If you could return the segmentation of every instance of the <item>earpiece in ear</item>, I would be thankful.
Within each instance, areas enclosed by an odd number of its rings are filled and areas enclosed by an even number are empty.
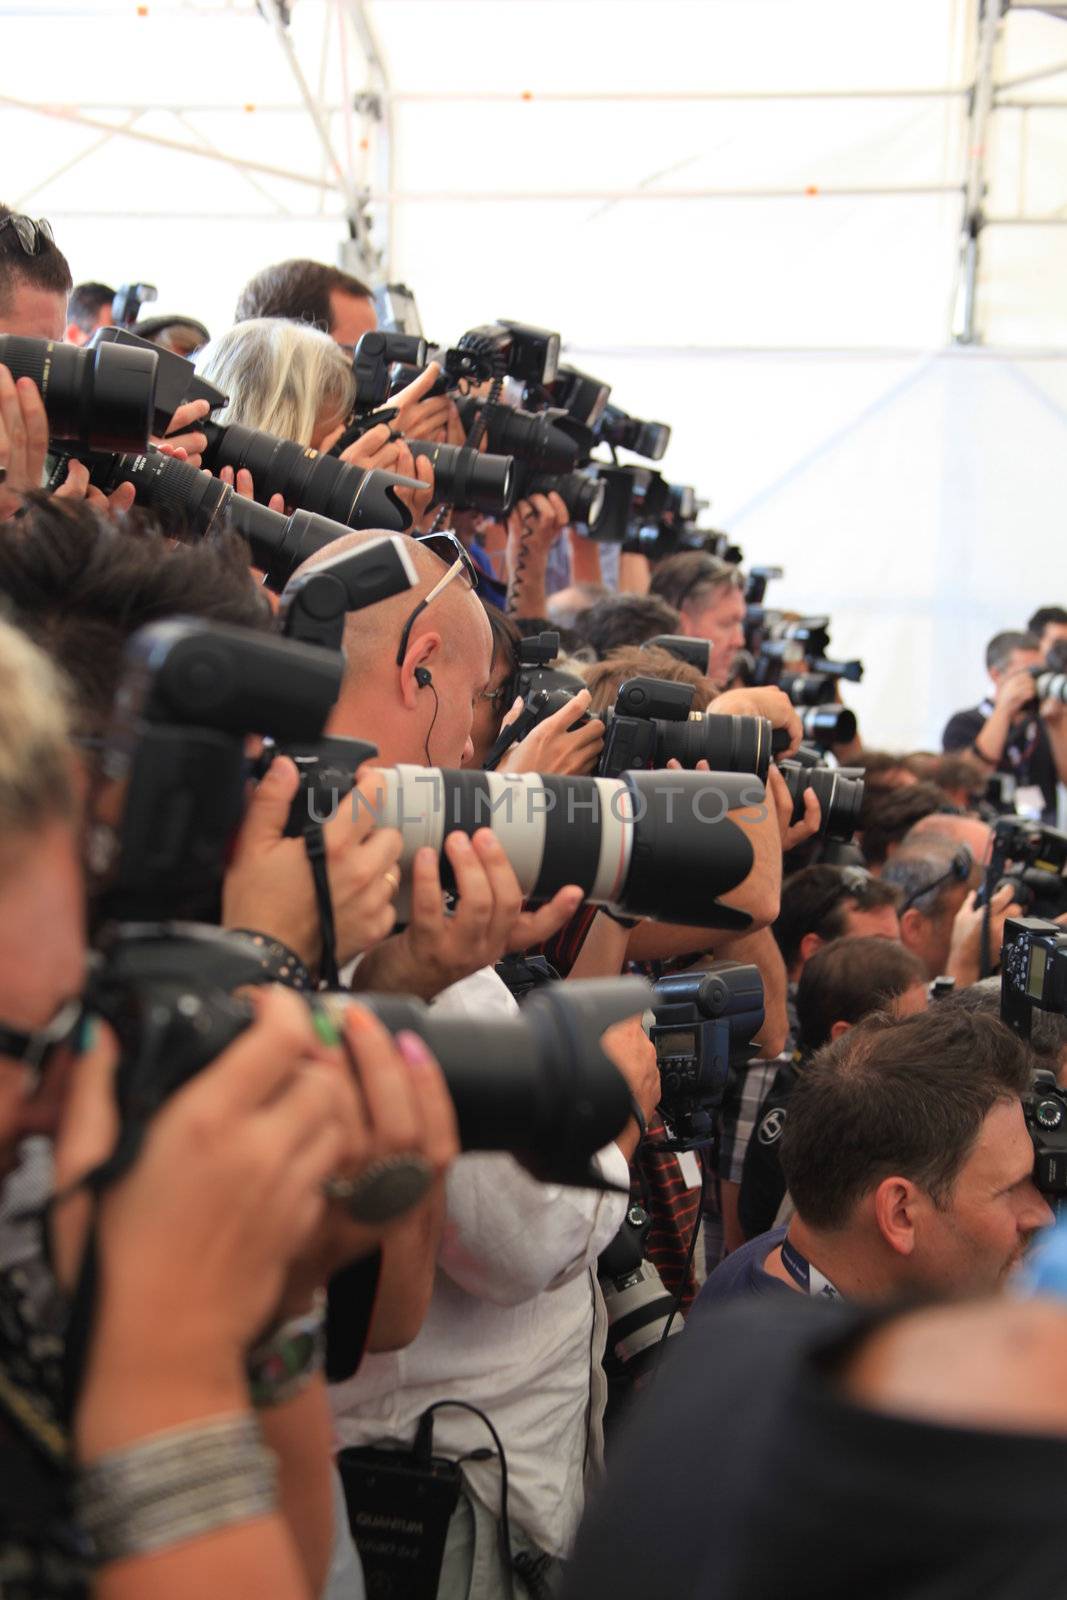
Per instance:
[[[432,685],[432,676],[430,670],[424,667],[416,667],[414,673],[415,680],[420,688]]]

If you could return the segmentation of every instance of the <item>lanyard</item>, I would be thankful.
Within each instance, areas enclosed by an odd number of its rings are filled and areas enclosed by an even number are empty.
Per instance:
[[[782,1264],[803,1292],[813,1297],[821,1297],[836,1301],[841,1299],[840,1293],[829,1279],[810,1263],[791,1243],[788,1239],[784,1239],[781,1246],[781,1256]]]

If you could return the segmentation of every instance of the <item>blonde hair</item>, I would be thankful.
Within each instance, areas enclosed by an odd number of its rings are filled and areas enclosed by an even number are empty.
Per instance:
[[[242,424],[309,447],[324,413],[342,420],[351,413],[357,392],[351,361],[330,336],[305,324],[278,318],[260,318],[239,323],[202,350],[195,364],[197,372],[229,395],[228,405],[216,414],[217,422]]]
[[[51,660],[19,630],[0,619],[0,838],[6,848],[15,836],[36,832],[42,825],[58,817],[71,817],[75,810],[69,739],[67,686]]]

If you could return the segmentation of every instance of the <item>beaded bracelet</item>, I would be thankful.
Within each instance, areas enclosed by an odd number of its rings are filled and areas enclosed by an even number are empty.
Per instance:
[[[80,1472],[75,1487],[75,1504],[80,1525],[91,1539],[98,1562],[105,1563],[142,1555],[202,1537],[219,1529],[274,1513],[277,1507],[277,1461],[263,1442],[256,1419],[244,1413],[213,1418],[167,1430],[110,1453]]]

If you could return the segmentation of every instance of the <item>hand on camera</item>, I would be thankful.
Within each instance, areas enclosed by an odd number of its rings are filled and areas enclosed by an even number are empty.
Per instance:
[[[975,906],[976,894],[970,892],[954,919],[946,972],[956,978],[958,987],[964,987],[979,980],[981,971],[982,928],[986,913],[985,908]],[[1014,902],[1012,885],[1006,884],[999,887],[989,903],[989,927],[988,948],[992,959],[998,959],[1003,941],[1004,922],[1008,917],[1022,915],[1021,907]]]
[[[0,365],[0,498],[0,521],[10,518],[20,510],[24,493],[41,489],[48,446],[48,423],[45,408],[38,389],[31,379],[23,377],[16,383],[7,367]]]
[[[646,1126],[651,1120],[661,1097],[661,1084],[656,1051],[638,1016],[613,1025],[602,1037],[602,1047],[625,1079],[643,1115]],[[634,1123],[633,1131],[638,1132]]]
[[[396,433],[420,440],[463,444],[465,437],[453,400],[447,395],[428,396],[441,374],[441,369],[437,362],[432,362],[413,381],[389,399],[388,406],[398,412],[391,426]],[[459,436],[455,438],[455,427],[459,425]]]
[[[339,1159],[335,1176],[354,1179],[371,1164],[399,1155],[417,1155],[423,1158],[437,1181],[460,1151],[455,1111],[439,1066],[419,1036],[405,1031],[394,1039],[370,1011],[354,1003],[347,1008],[342,1025],[361,1116],[355,1127],[355,1138]],[[402,1213],[385,1225],[375,1226],[354,1222],[340,1202],[330,1201],[321,1222],[291,1270],[276,1314],[280,1319],[304,1311],[313,1292],[341,1268],[367,1255],[408,1213]]]
[[[538,493],[518,502],[507,518],[507,549],[509,577],[514,581],[520,561],[535,556],[545,557],[569,523],[570,513],[561,496],[554,490],[547,495]]]
[[[209,416],[211,407],[207,399],[199,399],[182,403],[175,412],[165,437],[167,445],[185,450],[187,458],[192,465],[199,467],[208,442],[206,434],[192,427],[193,423],[204,420]],[[153,437],[150,443],[159,448],[164,441]]]
[[[242,1355],[272,1317],[290,1267],[324,1221],[323,1184],[370,1142],[369,1129],[338,1050],[324,1046],[301,999],[274,988],[251,996],[256,1020],[218,1058],[177,1091],[152,1119],[134,1167],[96,1202],[100,1270],[95,1347],[103,1361],[135,1379],[146,1368],[200,1383],[238,1371]],[[118,1129],[113,1087],[116,1050],[106,1034],[102,1045],[78,1061],[56,1152],[56,1188],[64,1190],[109,1153]],[[77,1192],[55,1219],[62,1275],[69,1285],[82,1251],[65,1212],[82,1208],[84,1240],[85,1196]]]
[[[707,707],[708,714],[759,716],[768,720],[773,730],[786,730],[790,742],[786,749],[778,753],[782,759],[794,755],[803,740],[803,728],[800,718],[785,692],[775,687],[730,689],[716,697]]]
[[[1013,719],[1035,696],[1035,681],[1029,670],[1023,669],[1006,676],[997,688],[995,703],[996,709],[1002,711]]]
[[[499,763],[498,770],[517,773],[534,772],[564,775],[585,775],[593,771],[604,742],[605,724],[596,716],[577,728],[572,725],[589,709],[590,693],[583,689],[569,702],[539,724],[522,740],[509,749]],[[509,725],[522,710],[522,698],[516,700],[503,721],[502,728]]]
[[[420,490],[398,488],[397,496],[408,508],[417,522],[425,515],[433,498],[434,482],[433,465],[427,457],[415,457],[395,425],[381,424],[370,430],[342,452],[340,459],[366,470],[383,470],[397,475],[416,479],[425,486]]]
[[[257,787],[248,807],[223,888],[223,927],[252,930],[282,941],[314,971],[321,954],[321,931],[311,869],[303,839],[285,837],[284,829],[299,783],[296,767],[289,758],[277,757]],[[323,828],[328,875],[334,911],[337,961],[340,966],[390,934],[395,922],[394,896],[400,879],[395,869],[401,853],[401,837],[397,829],[375,828],[373,811],[378,801],[379,781],[374,769],[368,769]]]
[[[232,466],[224,466],[218,473],[219,480],[232,488],[238,496],[250,500],[255,500],[254,481],[250,470],[242,468],[237,470],[236,475]],[[279,492],[270,497],[268,508],[279,513],[285,513],[285,499]],[[183,459],[187,458],[184,448],[176,449],[167,446],[166,453],[176,455]]]
[[[560,890],[548,904],[533,914],[522,910],[522,890],[501,845],[489,829],[480,829],[470,838],[457,830],[449,834],[443,847],[453,873],[458,898],[454,912],[445,911],[436,851],[424,847],[415,854],[411,878],[411,909],[409,925],[391,941],[368,952],[356,973],[354,988],[409,993],[428,1000],[484,967],[492,966],[509,952],[530,948],[547,940],[572,917],[583,899],[581,890],[573,885]]]
[[[804,790],[804,816],[795,825],[792,821],[794,801],[783,776],[777,767],[772,762],[768,775],[768,788],[775,806],[782,842],[783,854],[787,854],[796,847],[818,834],[821,824],[821,808],[814,790],[810,787]]]

